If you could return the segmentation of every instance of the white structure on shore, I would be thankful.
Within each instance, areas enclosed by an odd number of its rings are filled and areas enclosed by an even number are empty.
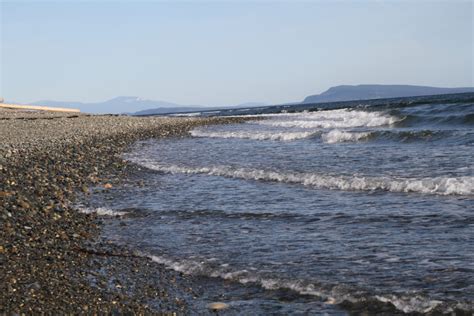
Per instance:
[[[5,108],[5,109],[20,110],[25,110],[42,111],[63,112],[72,112],[76,113],[81,111],[78,109],[68,108],[50,107],[34,105],[28,105],[10,104],[4,103],[4,99],[0,97],[0,109]]]

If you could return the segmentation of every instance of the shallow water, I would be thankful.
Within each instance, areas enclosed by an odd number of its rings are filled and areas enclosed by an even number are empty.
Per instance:
[[[227,279],[269,290],[289,289],[297,295],[264,312],[303,313],[307,312],[337,314],[352,310],[351,304],[388,304],[403,312],[448,312],[457,309],[473,311],[474,296],[474,103],[450,103],[378,108],[354,108],[310,112],[266,114],[263,120],[236,125],[214,126],[193,130],[188,138],[145,141],[137,144],[124,158],[142,167],[142,186],[130,185],[115,189],[107,198],[95,197],[90,205],[133,214],[125,218],[126,226],[110,225],[105,231],[109,239],[138,248],[156,261],[185,273]],[[250,298],[236,293],[234,301],[244,300],[256,310],[267,304],[269,295]]]

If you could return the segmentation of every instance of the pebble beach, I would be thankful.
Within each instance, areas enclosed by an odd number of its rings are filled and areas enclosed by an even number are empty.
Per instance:
[[[72,206],[78,195],[88,195],[91,186],[107,189],[118,185],[128,170],[134,167],[121,159],[121,153],[138,140],[167,137],[181,137],[197,126],[241,122],[235,118],[186,118],[134,117],[110,115],[95,116],[82,114],[0,110],[0,260],[0,313],[13,314],[52,313],[116,313],[129,312],[138,313],[187,312],[186,297],[194,297],[192,282],[178,272],[170,271],[127,249],[100,241],[101,219],[95,214],[82,214]],[[151,297],[154,303],[150,305]]]

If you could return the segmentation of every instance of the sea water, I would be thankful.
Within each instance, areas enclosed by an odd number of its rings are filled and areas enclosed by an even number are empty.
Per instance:
[[[157,262],[187,274],[223,279],[247,286],[258,287],[269,294],[255,297],[238,293],[232,296],[234,310],[257,311],[268,313],[313,313],[344,314],[356,305],[388,304],[401,313],[419,312],[423,313],[460,311],[473,312],[474,297],[474,103],[454,101],[450,102],[413,103],[402,102],[381,106],[365,106],[359,103],[336,109],[307,108],[303,111],[251,114],[262,118],[241,124],[200,127],[191,131],[188,137],[144,141],[136,144],[123,158],[141,167],[141,186],[130,185],[115,189],[110,199],[96,198],[90,207],[105,208],[118,212],[136,212],[142,215],[125,218],[127,226],[109,225],[104,232],[112,240],[135,247]],[[268,305],[277,290],[291,291],[292,295]]]

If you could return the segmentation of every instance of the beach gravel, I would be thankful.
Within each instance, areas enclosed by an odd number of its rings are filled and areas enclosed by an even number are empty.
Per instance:
[[[186,312],[185,296],[193,296],[192,290],[178,285],[177,279],[186,279],[180,273],[156,269],[156,264],[125,249],[102,242],[97,242],[100,231],[100,219],[94,214],[81,214],[71,206],[78,193],[87,194],[91,185],[114,186],[130,166],[121,159],[121,153],[136,141],[151,138],[186,136],[193,127],[211,124],[242,122],[237,118],[190,118],[136,117],[109,115],[94,116],[90,115],[0,110],[0,226],[0,312],[9,314],[56,313],[130,313]],[[149,278],[150,273],[156,274],[154,279]]]

